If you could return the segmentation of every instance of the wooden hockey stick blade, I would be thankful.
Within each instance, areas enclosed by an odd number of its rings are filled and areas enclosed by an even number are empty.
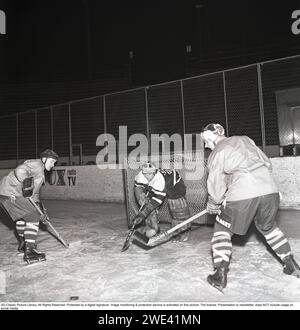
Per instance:
[[[55,234],[54,236],[67,248],[69,247],[69,243],[66,242],[60,235],[49,221],[46,220],[45,223],[47,228],[49,226],[51,229]]]
[[[148,250],[161,244],[162,244],[170,239],[170,236],[164,235],[163,238],[160,234],[160,239],[156,241],[156,244],[152,244],[152,245],[147,244],[150,240],[151,238],[146,237],[145,235],[141,233],[136,231],[133,236],[133,238],[132,243],[133,243],[141,248],[145,250]],[[157,237],[156,235],[155,238]]]
[[[133,235],[133,239],[135,239],[146,245],[148,244],[150,238],[149,238],[145,235],[137,231],[135,231],[135,233]]]
[[[135,238],[133,238],[132,241],[132,243],[138,246],[144,250],[148,250],[152,248],[152,246],[149,246],[147,245]]]
[[[131,242],[131,238],[133,235],[135,231],[134,226],[135,228],[135,222],[134,222],[126,237],[124,244],[121,250],[121,252],[122,252],[126,251],[129,247]]]
[[[130,240],[126,240],[121,250],[121,252],[122,252],[126,251],[129,247],[130,245]]]
[[[161,244],[169,240],[172,237],[166,232],[164,232],[158,235],[151,238],[149,238],[143,234],[139,232],[136,231],[133,236],[134,241],[135,239],[135,244],[143,248],[144,249],[148,249]],[[139,242],[139,244],[136,243]]]
[[[121,251],[122,252],[126,251],[129,247],[130,246],[130,242],[126,243],[128,244],[125,243],[122,248]]]
[[[135,232],[136,220],[135,221],[134,219],[131,227],[126,237],[123,247],[122,246],[121,252],[122,252],[126,251],[129,247],[132,240],[133,239],[131,239]],[[139,211],[140,212],[143,207],[145,203],[145,202],[140,206]]]
[[[186,220],[175,226],[166,231],[165,231],[160,234],[150,238],[140,233],[136,232],[134,235],[135,239],[139,241],[140,243],[145,245],[148,246],[153,247],[162,243],[169,240],[172,236],[172,233],[191,222],[207,213],[206,209],[205,209]]]

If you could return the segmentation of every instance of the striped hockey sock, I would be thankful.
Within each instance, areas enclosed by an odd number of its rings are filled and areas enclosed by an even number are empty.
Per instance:
[[[232,247],[231,236],[228,232],[224,231],[218,231],[214,233],[211,243],[212,241],[213,262],[215,267],[218,267],[223,260],[227,262],[231,261],[230,260],[230,257],[232,253]]]
[[[291,249],[287,239],[282,231],[277,227],[276,227],[268,234],[264,235],[268,244],[281,260],[282,260],[287,256],[291,254]]]
[[[24,237],[26,242],[31,243],[35,243],[39,228],[39,222],[34,222],[36,223],[31,222],[27,222],[26,225],[24,232]]]
[[[26,222],[23,220],[17,220],[16,223],[16,230],[19,237],[24,237],[24,231],[26,226]]]

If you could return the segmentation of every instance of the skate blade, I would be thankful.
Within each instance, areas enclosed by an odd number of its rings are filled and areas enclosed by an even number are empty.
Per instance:
[[[297,271],[294,271],[291,275],[297,278],[300,278],[300,271],[299,270],[295,270]]]
[[[125,245],[124,245],[121,250],[121,252],[125,252],[127,249],[128,251],[128,249],[130,245],[129,243]]]
[[[220,292],[223,294],[224,294],[223,290],[224,288],[215,284],[212,282],[208,280],[208,282],[211,286],[215,288]]]
[[[27,263],[23,266],[26,268],[33,268],[39,265],[39,266],[44,265],[42,266],[46,266],[46,263],[42,262],[37,262],[35,263],[27,264]]]
[[[292,277],[300,278],[300,270],[295,270],[291,273],[289,273],[284,270],[283,273],[287,275],[294,276]]]
[[[40,259],[39,261],[31,262],[26,261],[25,267],[28,268],[26,267],[30,267],[42,264],[44,262],[48,260],[46,259]]]

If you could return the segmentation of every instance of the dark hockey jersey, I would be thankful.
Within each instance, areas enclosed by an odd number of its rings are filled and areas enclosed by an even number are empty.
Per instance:
[[[170,199],[177,199],[185,196],[186,192],[186,188],[182,178],[176,170],[169,170],[159,169],[152,180],[149,183],[141,171],[135,178],[135,187],[140,187],[144,189],[147,196],[152,204],[155,206],[161,205],[166,197]]]

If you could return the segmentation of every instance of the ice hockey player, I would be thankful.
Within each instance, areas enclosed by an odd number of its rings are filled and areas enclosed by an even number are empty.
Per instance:
[[[172,217],[171,226],[174,226],[189,218],[190,214],[185,196],[186,192],[186,187],[182,179],[176,170],[166,170],[157,168],[151,162],[147,162],[141,165],[141,170],[135,178],[135,197],[141,207],[142,207],[137,217],[137,224],[141,223],[145,220],[146,225],[144,233],[149,239],[159,233],[160,230],[158,222],[158,210],[167,197],[170,212]],[[188,225],[183,227],[173,239],[173,241],[187,241],[189,238],[190,225]]]
[[[276,217],[279,206],[279,192],[271,173],[271,163],[267,156],[256,146],[253,140],[246,136],[238,136],[226,137],[223,127],[219,124],[209,124],[203,129],[202,136],[206,147],[212,150],[208,158],[207,166],[209,171],[207,183],[208,195],[207,211],[211,214],[216,214],[216,219],[212,241],[212,252],[215,272],[207,277],[208,283],[222,291],[226,286],[230,260],[232,252],[232,238],[233,234],[245,235],[253,219],[257,229],[264,237],[267,243],[283,263],[283,273],[300,277],[300,269],[292,255],[290,246],[284,234],[277,226]]]
[[[45,179],[44,171],[50,171],[53,167],[58,159],[58,155],[50,149],[46,149],[41,154],[39,159],[27,160],[12,171],[0,181],[0,202],[10,217],[16,223],[16,230],[19,241],[19,252],[24,253],[24,259],[28,264],[46,260],[45,253],[42,253],[37,250],[36,240],[39,228],[39,222],[45,220],[46,215],[46,211],[39,199],[39,195],[40,189]],[[30,197],[36,202],[44,213],[43,217],[39,214],[28,198]]]

